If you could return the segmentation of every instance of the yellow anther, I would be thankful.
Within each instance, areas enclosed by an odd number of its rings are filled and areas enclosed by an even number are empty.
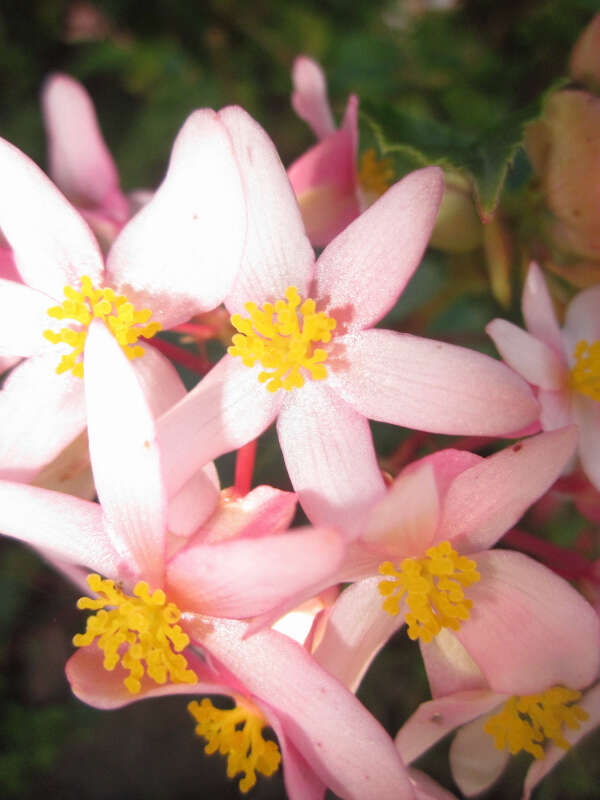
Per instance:
[[[329,343],[337,321],[323,312],[316,312],[315,300],[309,298],[300,305],[302,301],[295,287],[288,287],[285,293],[286,300],[278,300],[275,304],[265,303],[262,308],[251,302],[244,304],[250,319],[234,314],[231,318],[231,323],[240,332],[233,336],[228,352],[233,356],[239,356],[247,367],[253,367],[257,360],[266,369],[258,375],[260,383],[266,383],[266,388],[273,393],[282,388],[289,391],[304,385],[306,375],[314,380],[324,380],[327,376],[327,371],[323,363],[327,358],[327,352],[320,348],[313,348],[313,342]]]
[[[574,353],[575,363],[570,372],[569,380],[572,388],[596,401],[600,401],[600,340],[595,340],[591,345],[585,340],[580,340],[576,345]]]
[[[360,187],[367,195],[371,195],[375,199],[382,195],[389,187],[395,178],[395,173],[392,158],[378,158],[374,148],[369,148],[362,153],[358,172],[358,176]]]
[[[62,329],[58,332],[50,330],[44,331],[44,337],[54,344],[64,343],[73,348],[71,353],[63,356],[56,370],[58,374],[71,370],[74,376],[83,377],[83,351],[89,325],[94,318],[102,319],[130,360],[142,356],[144,351],[142,347],[136,343],[140,337],[151,338],[163,327],[157,321],[146,325],[153,313],[148,308],[137,311],[125,296],[118,295],[110,288],[94,289],[91,279],[84,275],[81,279],[81,291],[69,286],[64,287],[65,299],[61,305],[52,307],[47,312],[50,317],[61,320],[71,320],[71,326]]]
[[[236,705],[232,710],[223,710],[214,707],[209,699],[204,698],[200,704],[194,700],[188,704],[188,709],[197,723],[194,733],[208,740],[204,751],[210,755],[218,751],[222,755],[227,755],[227,776],[232,779],[239,773],[244,773],[239,783],[239,790],[245,795],[256,783],[256,772],[269,777],[278,769],[281,757],[278,745],[273,741],[264,739],[261,732],[267,723],[258,708],[247,699],[235,697]]]
[[[403,560],[399,572],[390,561],[380,564],[379,572],[390,578],[379,582],[379,591],[384,596],[383,609],[393,616],[398,615],[400,602],[406,592],[406,601],[410,610],[406,617],[409,637],[414,640],[420,637],[426,643],[439,633],[443,627],[458,630],[461,623],[469,618],[472,602],[464,597],[463,588],[480,580],[474,561],[458,554],[447,540],[428,549],[424,558],[408,558]]]
[[[497,749],[502,750],[507,747],[513,755],[524,750],[539,760],[544,757],[543,742],[550,740],[563,749],[569,749],[570,744],[562,734],[562,724],[573,730],[579,729],[580,723],[588,718],[589,714],[574,703],[581,699],[581,692],[557,686],[542,693],[524,696],[515,696],[506,701],[501,711],[488,719],[484,726],[485,732],[492,736]]]
[[[104,653],[103,667],[111,672],[119,662],[130,673],[123,683],[132,694],[137,694],[141,688],[141,680],[145,673],[158,684],[163,684],[168,680],[174,683],[195,683],[198,677],[188,666],[186,658],[179,653],[189,645],[189,638],[177,623],[182,615],[175,604],[166,602],[165,592],[157,589],[150,595],[148,585],[144,580],[137,583],[134,589],[134,597],[126,595],[110,580],[103,580],[98,574],[90,574],[87,579],[90,589],[100,596],[95,600],[84,596],[77,601],[78,608],[98,611],[88,618],[85,633],[75,635],[72,643],[77,647],[89,646],[98,638],[98,645]]]

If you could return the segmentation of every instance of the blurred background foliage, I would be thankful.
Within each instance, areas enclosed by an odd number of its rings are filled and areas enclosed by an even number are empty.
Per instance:
[[[205,0],[198,2],[143,0],[98,0],[92,3],[57,0],[2,0],[0,7],[0,133],[44,166],[45,144],[38,95],[45,76],[56,70],[81,79],[94,99],[103,131],[119,168],[124,190],[156,186],[164,174],[173,138],[189,112],[198,107],[242,104],[271,134],[286,166],[314,142],[311,133],[290,108],[290,71],[294,56],[305,52],[320,61],[326,71],[333,110],[340,116],[350,91],[359,94],[362,106],[361,136],[394,144],[405,170],[412,168],[412,147],[431,162],[447,157],[454,164],[477,155],[470,165],[490,196],[497,195],[511,159],[508,186],[518,188],[528,174],[528,163],[517,145],[523,121],[534,115],[542,93],[565,76],[571,46],[598,7],[597,0],[465,0],[457,3],[421,0],[253,0]],[[205,757],[182,700],[176,698],[137,704],[118,712],[100,713],[72,699],[62,669],[72,650],[70,639],[84,624],[75,607],[76,592],[29,551],[0,540],[0,796],[8,798],[155,798],[239,797],[236,783],[226,781],[224,760]],[[481,250],[465,258],[431,251],[387,323],[491,352],[482,328],[494,315],[518,316],[518,293],[497,293],[491,294]],[[400,635],[381,653],[361,688],[360,697],[392,734],[427,695],[426,682],[415,647]],[[595,738],[572,752],[535,795],[540,800],[596,798],[600,773]],[[383,467],[397,471],[403,458],[449,442],[422,436],[414,449],[405,431],[381,425],[373,428]],[[275,438],[268,432],[259,442],[256,480],[289,488]],[[526,765],[526,758],[516,760],[488,797],[517,797]],[[446,741],[424,757],[422,766],[451,790]],[[251,797],[276,799],[284,795],[280,776],[260,780]],[[568,510],[550,532],[558,543],[565,543],[565,531],[580,530],[582,521]],[[232,481],[231,457],[220,465],[224,485]]]

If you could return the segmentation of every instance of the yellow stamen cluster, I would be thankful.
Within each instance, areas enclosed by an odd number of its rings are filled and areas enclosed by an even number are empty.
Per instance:
[[[369,148],[362,153],[358,172],[358,177],[361,188],[364,192],[377,198],[383,194],[389,188],[395,177],[395,173],[392,160],[391,158],[378,158],[374,148]]]
[[[585,340],[580,340],[575,347],[574,356],[576,362],[570,372],[570,384],[573,389],[587,396],[596,401],[600,401],[600,340],[594,341],[591,345]]]
[[[395,617],[399,612],[399,604],[406,592],[409,611],[406,616],[409,637],[414,640],[420,637],[426,644],[445,627],[458,631],[461,622],[469,618],[472,602],[464,597],[463,588],[479,580],[480,576],[476,569],[476,563],[464,556],[459,556],[447,540],[426,550],[426,558],[404,558],[398,572],[390,561],[382,563],[379,568],[380,573],[396,580],[385,579],[379,583],[379,591],[386,598],[382,608]]]
[[[281,757],[278,745],[274,742],[263,738],[262,731],[266,724],[266,720],[255,706],[243,698],[236,698],[236,707],[230,710],[223,710],[214,707],[209,699],[204,698],[200,704],[195,701],[189,702],[188,709],[197,722],[195,733],[207,740],[205,752],[210,755],[218,751],[222,755],[227,755],[227,776],[232,779],[240,772],[245,773],[239,784],[240,791],[245,795],[256,783],[256,772],[269,777],[278,769]]]
[[[545,756],[541,745],[549,739],[558,746],[567,750],[571,744],[562,736],[562,724],[573,730],[579,729],[581,721],[586,720],[589,716],[586,711],[573,704],[580,700],[581,692],[557,686],[542,693],[524,696],[514,696],[505,703],[501,711],[488,719],[484,726],[484,731],[494,738],[495,747],[500,750],[508,748],[513,755],[524,750],[539,760]]]
[[[253,367],[257,360],[266,369],[258,375],[260,383],[266,383],[266,388],[273,393],[282,388],[288,391],[303,386],[305,381],[303,370],[314,380],[324,380],[327,376],[327,371],[323,363],[327,358],[327,352],[320,348],[313,349],[313,343],[331,341],[331,332],[336,328],[336,321],[324,312],[316,312],[315,300],[308,298],[303,303],[295,287],[288,287],[285,293],[286,300],[278,300],[275,304],[265,303],[261,310],[255,303],[249,302],[244,305],[251,319],[235,314],[231,317],[231,323],[240,332],[234,335],[228,351],[232,356],[240,356],[245,366]],[[298,319],[298,311],[302,318]]]
[[[50,317],[61,320],[71,320],[76,325],[63,328],[58,332],[50,330],[44,331],[44,337],[54,344],[64,343],[73,348],[71,353],[63,356],[56,370],[58,374],[71,370],[74,376],[83,377],[83,351],[89,325],[94,318],[102,319],[130,360],[142,356],[144,352],[143,348],[136,343],[140,337],[151,338],[161,329],[161,323],[155,322],[146,325],[152,315],[152,311],[148,308],[137,311],[124,295],[118,295],[110,288],[94,289],[91,280],[88,276],[82,276],[80,292],[69,286],[64,287],[65,299],[61,305],[52,307],[47,312]]]
[[[141,688],[141,680],[145,673],[158,684],[164,684],[168,679],[174,683],[194,683],[197,679],[196,674],[188,668],[187,659],[179,652],[189,645],[189,638],[177,623],[182,615],[174,603],[166,603],[165,592],[157,589],[150,595],[148,585],[144,580],[137,583],[134,589],[134,597],[126,595],[110,580],[103,580],[98,574],[90,574],[87,579],[90,589],[100,596],[95,600],[84,596],[78,600],[77,608],[94,610],[98,612],[88,618],[85,633],[76,635],[72,643],[77,647],[89,646],[98,638],[98,645],[104,653],[103,667],[111,672],[119,662],[130,672],[124,683],[131,694],[138,694]],[[105,606],[113,606],[106,611]]]

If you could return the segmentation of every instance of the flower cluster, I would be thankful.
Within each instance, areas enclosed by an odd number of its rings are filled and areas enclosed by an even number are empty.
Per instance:
[[[43,98],[53,182],[18,148],[1,139],[0,368],[6,372],[0,395],[0,533],[33,546],[82,589],[78,607],[91,613],[65,669],[73,693],[84,702],[104,710],[167,694],[184,694],[206,754],[220,753],[243,793],[280,769],[292,800],[319,800],[327,789],[351,800],[448,797],[448,792],[408,765],[441,737],[460,726],[449,753],[455,780],[466,795],[490,786],[511,754],[524,750],[536,759],[526,779],[526,795],[557,759],[556,748],[568,748],[596,722],[600,709],[596,680],[600,662],[600,621],[596,609],[555,570],[513,549],[495,547],[532,505],[573,475],[581,475],[589,492],[600,491],[600,286],[588,287],[571,301],[560,329],[543,272],[532,262],[523,289],[525,329],[496,318],[487,329],[505,363],[478,351],[381,326],[424,258],[444,195],[444,173],[433,165],[396,177],[391,162],[358,148],[358,98],[351,96],[339,130],[328,106],[324,76],[317,64],[304,56],[295,62],[293,105],[320,140],[285,172],[268,134],[240,107],[194,111],[175,139],[166,178],[154,192],[125,196],[87,95],[77,81],[59,74],[46,81]],[[421,651],[433,699],[420,705],[393,739],[355,695],[375,655],[403,625]],[[390,475],[381,469],[368,420],[421,432],[459,436],[487,444],[486,457],[461,446],[428,449]],[[227,338],[227,353],[187,392],[171,360],[197,365],[202,359],[161,336],[168,329],[180,335]],[[251,482],[255,441],[274,421],[292,492]],[[236,485],[221,490],[213,459],[238,450]],[[65,461],[82,476],[77,487],[55,476]],[[231,319],[223,334],[210,320],[224,308]],[[309,524],[292,526],[297,502]],[[206,694],[228,697],[214,706]]]

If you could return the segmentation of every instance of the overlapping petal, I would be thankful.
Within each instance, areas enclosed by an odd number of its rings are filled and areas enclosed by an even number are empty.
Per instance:
[[[268,392],[258,381],[257,377],[260,367],[250,368],[244,366],[239,359],[226,355],[186,397],[158,420],[157,428],[162,450],[164,475],[169,496],[175,494],[200,467],[222,454],[236,448],[257,437],[276,417],[283,399],[279,395]]]
[[[332,529],[301,529],[259,538],[238,538],[217,544],[193,544],[173,557],[167,568],[167,579],[172,588],[170,595],[179,606],[196,612],[219,617],[245,618],[264,613],[282,602],[289,596],[299,592],[309,595],[311,586],[321,583],[334,573],[342,559],[344,548],[341,536]]]
[[[535,337],[552,347],[558,355],[563,353],[563,347],[561,334],[550,295],[542,273],[538,265],[533,262],[530,266],[524,287],[522,302],[522,308],[527,330]]]
[[[95,321],[90,325],[84,352],[84,375],[91,460],[97,492],[106,518],[110,525],[116,549],[133,557],[139,573],[154,587],[161,587],[164,567],[167,504],[163,485],[160,458],[152,414],[136,377],[118,343],[102,323]]]
[[[57,299],[61,299],[64,285],[79,284],[81,275],[88,275],[96,285],[101,282],[103,271],[103,260],[96,240],[83,219],[33,161],[10,143],[0,139],[0,172],[3,177],[3,190],[0,194],[0,227],[13,249],[16,264],[24,283]]]
[[[52,349],[52,344],[43,337],[43,331],[51,327],[51,319],[47,313],[48,309],[55,304],[54,299],[43,293],[16,281],[0,279],[0,354],[4,356],[15,356],[26,357],[38,354]]]
[[[243,257],[239,273],[232,290],[224,301],[230,313],[245,313],[244,304],[249,301],[262,305],[266,301],[274,301],[283,297],[288,286],[295,286],[304,297],[314,269],[314,253],[305,233],[296,199],[274,145],[261,127],[242,108],[230,107],[220,112],[220,117],[232,138],[233,148],[241,175],[247,208],[248,224]]]
[[[345,800],[362,800],[369,795],[384,800],[403,800],[414,796],[406,771],[391,741],[383,729],[350,692],[318,665],[301,646],[287,637],[268,629],[245,639],[246,624],[233,621],[213,623],[199,621],[198,635],[212,655],[241,680],[252,694],[265,700],[277,714],[288,736],[324,783]]]
[[[459,729],[450,746],[449,757],[453,778],[459,787],[462,793],[468,797],[478,794],[491,786],[501,774],[509,760],[510,754],[508,750],[500,750],[496,748],[492,737],[484,732],[485,718],[479,718],[463,726]]]
[[[168,328],[185,321],[195,313],[213,308],[219,304],[230,289],[239,267],[246,234],[246,212],[244,192],[230,138],[219,116],[209,108],[194,112],[186,121],[175,140],[167,175],[153,197],[125,227],[111,248],[107,260],[107,282],[122,291],[138,307],[150,307],[153,313],[153,318]]]

